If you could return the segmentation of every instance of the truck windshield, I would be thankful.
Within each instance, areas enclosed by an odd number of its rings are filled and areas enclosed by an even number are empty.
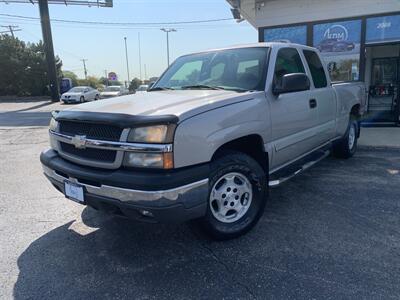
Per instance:
[[[214,89],[231,90],[239,92],[254,90],[264,90],[267,62],[267,57],[270,49],[266,47],[256,47],[252,48],[243,48],[214,51],[184,56],[177,59],[149,91],[162,90],[176,90],[199,89]]]

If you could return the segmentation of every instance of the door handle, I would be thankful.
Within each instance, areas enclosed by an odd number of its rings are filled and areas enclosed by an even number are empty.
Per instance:
[[[316,99],[310,99],[309,101],[309,105],[311,109],[316,108],[317,107],[317,103]]]

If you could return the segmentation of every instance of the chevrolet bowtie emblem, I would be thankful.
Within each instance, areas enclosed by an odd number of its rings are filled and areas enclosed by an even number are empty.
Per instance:
[[[72,137],[72,143],[75,147],[76,148],[81,149],[85,149],[86,147],[86,136],[84,135],[74,135],[76,136]]]

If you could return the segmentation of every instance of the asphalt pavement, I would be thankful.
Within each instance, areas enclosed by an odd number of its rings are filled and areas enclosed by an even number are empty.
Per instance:
[[[225,242],[210,241],[194,224],[168,225],[144,224],[110,216],[82,206],[66,199],[49,184],[42,174],[39,159],[40,151],[48,146],[47,127],[51,110],[66,107],[62,105],[42,102],[0,103],[0,299],[190,299],[400,299],[400,149],[362,147],[351,160],[328,159],[271,192],[265,212],[258,225],[248,234],[238,239]]]

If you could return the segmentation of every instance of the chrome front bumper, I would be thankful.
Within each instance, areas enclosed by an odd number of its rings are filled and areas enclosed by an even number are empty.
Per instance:
[[[201,180],[190,184],[171,189],[159,191],[147,191],[127,189],[105,185],[95,186],[84,183],[75,178],[65,177],[59,174],[55,171],[43,165],[44,174],[52,181],[55,181],[62,185],[66,180],[83,186],[85,190],[88,194],[117,200],[127,204],[160,207],[165,207],[176,204],[181,204],[186,207],[190,207],[193,200],[197,198],[197,204],[199,198],[206,198],[208,193],[208,179]]]

